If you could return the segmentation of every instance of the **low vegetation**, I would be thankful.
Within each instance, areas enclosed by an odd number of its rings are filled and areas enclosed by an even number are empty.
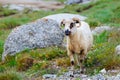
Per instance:
[[[25,76],[22,74],[13,70],[14,71],[10,70],[8,71],[6,71],[2,73],[0,73],[0,80],[23,80],[23,77],[25,80]],[[27,79],[27,78],[26,77],[26,79]]]
[[[26,14],[26,11],[25,11],[21,14],[15,12],[16,15],[10,16],[7,15],[0,18],[0,80],[26,80],[31,77],[33,78],[36,77],[41,77],[39,76],[47,73],[62,74],[62,72],[63,72],[67,71],[67,67],[71,66],[70,65],[69,59],[66,52],[66,49],[55,47],[51,47],[43,49],[26,50],[17,54],[17,55],[10,57],[12,56],[7,56],[6,60],[7,61],[3,63],[1,60],[1,56],[3,51],[3,47],[5,40],[12,29],[17,26],[30,22],[31,22],[39,18],[52,14],[59,13],[63,12],[63,13],[67,12],[68,13],[75,13],[84,15],[88,17],[88,19],[86,21],[92,26],[90,27],[94,27],[102,25],[109,25],[113,27],[120,27],[119,21],[120,21],[119,11],[120,7],[120,1],[116,0],[100,0],[97,2],[93,2],[89,4],[82,5],[80,4],[68,5],[63,9],[61,9],[53,11],[31,11]],[[120,35],[119,31],[116,30],[118,29],[115,29],[111,31],[106,31],[99,35],[95,36],[94,37],[94,45],[92,49],[87,56],[87,59],[85,63],[84,64],[87,68],[87,74],[92,75],[97,73],[103,68],[105,68],[107,70],[111,69],[115,69],[120,68],[120,56],[116,55],[115,52],[115,48],[120,42]],[[4,10],[3,11],[4,8],[0,12],[0,15]],[[1,7],[0,6],[0,10],[1,10]],[[12,71],[10,70],[13,69]]]
[[[12,15],[16,14],[18,12],[15,10],[10,10],[7,8],[2,7],[1,3],[0,6],[0,17],[2,17]]]

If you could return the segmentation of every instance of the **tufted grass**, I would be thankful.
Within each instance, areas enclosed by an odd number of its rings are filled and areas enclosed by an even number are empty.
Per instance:
[[[25,76],[22,74],[18,72],[10,70],[6,71],[2,73],[0,73],[0,80],[25,80]]]
[[[82,14],[88,17],[88,20],[86,20],[90,23],[88,24],[93,24],[91,26],[95,27],[96,25],[100,26],[98,25],[108,25],[113,26],[120,27],[119,25],[120,25],[118,21],[120,20],[120,16],[118,15],[120,12],[119,13],[120,7],[120,1],[116,0],[112,1],[113,0],[101,0],[97,2],[95,6],[89,9],[82,12]]]
[[[1,3],[0,6],[0,17],[3,17],[16,14],[17,13],[19,13],[15,10],[10,10],[7,8],[2,7]]]
[[[88,17],[88,18],[86,21],[91,25],[89,26],[94,27],[102,25],[109,25],[115,27],[120,27],[119,21],[119,17],[120,1],[116,0],[101,0],[97,2],[93,2],[89,4],[83,5],[79,4],[79,5],[68,5],[63,9],[61,9],[53,11],[37,11],[29,12],[25,11],[21,14],[19,14],[12,16],[8,16],[1,19],[0,20],[0,80],[2,75],[2,80],[3,80],[3,76],[7,76],[10,75],[6,73],[6,71],[9,72],[8,70],[11,70],[9,69],[14,68],[16,74],[16,72],[19,73],[14,76],[12,75],[11,71],[10,71],[11,75],[8,77],[15,77],[16,80],[22,80],[21,75],[18,74],[26,74],[28,78],[29,77],[33,77],[37,76],[38,77],[44,74],[49,73],[61,74],[63,72],[68,71],[66,70],[70,65],[69,59],[66,53],[66,49],[64,49],[56,47],[51,47],[43,49],[36,49],[30,50],[26,49],[26,50],[19,53],[15,56],[11,57],[12,56],[8,56],[6,59],[6,61],[4,64],[1,60],[1,56],[3,51],[3,47],[5,40],[12,29],[17,26],[30,22],[31,22],[39,18],[52,14],[64,12],[62,13],[75,13],[84,15]],[[94,75],[92,74],[96,74],[103,68],[107,69],[105,70],[111,69],[115,69],[118,67],[120,67],[120,56],[115,55],[114,52],[115,47],[120,43],[120,35],[119,30],[118,32],[117,29],[110,32],[104,32],[101,34],[97,36],[94,36],[94,46],[91,50],[87,56],[88,58],[86,62],[83,64],[86,66],[87,70],[87,74]],[[62,67],[60,70],[60,71],[52,67],[54,62],[56,66]],[[32,61],[29,62],[29,59],[34,61],[30,62]],[[5,80],[7,80],[6,77]]]
[[[64,3],[66,1],[64,0],[56,0],[62,3]]]
[[[92,75],[98,73],[101,69],[105,68],[106,70],[115,69],[119,68],[120,66],[120,55],[119,57],[116,53],[115,55],[115,48],[118,44],[119,46],[120,40],[120,35],[117,34],[119,34],[119,30],[118,32],[115,30],[111,31],[113,32],[109,31],[111,32],[103,32],[103,33],[99,35],[94,37],[95,38],[94,43],[94,45],[92,49],[87,56],[88,58],[86,62],[84,64],[87,68],[88,69],[87,72],[88,73]],[[114,38],[113,36],[114,34]]]
[[[4,28],[6,29],[10,29],[23,24],[33,21],[40,18],[51,14],[62,13],[72,13],[84,15],[88,17],[88,19],[86,21],[91,25],[89,26],[94,27],[102,25],[107,25],[119,27],[120,23],[119,25],[120,16],[119,15],[120,11],[119,13],[120,5],[119,6],[120,2],[120,1],[114,0],[115,1],[109,0],[99,0],[96,2],[92,2],[88,4],[82,5],[84,4],[76,4],[70,5],[66,5],[65,8],[52,11],[33,11],[33,12],[26,10],[28,11],[23,11],[23,13],[22,14],[18,14],[13,16],[9,16],[4,18],[0,20],[0,29]],[[117,5],[114,5],[115,4]]]

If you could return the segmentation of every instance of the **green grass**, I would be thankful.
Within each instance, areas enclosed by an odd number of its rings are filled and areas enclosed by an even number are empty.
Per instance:
[[[120,56],[116,55],[115,52],[115,48],[118,44],[119,46],[120,40],[120,35],[117,35],[120,33],[115,30],[112,31],[108,32],[103,32],[103,33],[99,35],[94,37],[95,38],[94,41],[94,46],[90,52],[89,53],[87,57],[88,57],[87,61],[85,62],[85,66],[86,66],[88,70],[87,70],[88,72],[86,73],[95,74],[99,72],[99,70],[100,70],[104,68],[107,70],[112,69],[117,69],[115,68],[120,67]],[[114,34],[114,37],[110,35],[113,34]],[[108,40],[111,39],[110,41]],[[112,33],[113,32],[115,33]],[[91,69],[92,68],[94,69]]]
[[[100,26],[100,24],[103,25],[107,25],[120,27],[120,25],[118,21],[120,20],[120,15],[119,17],[120,9],[120,4],[119,6],[120,2],[120,1],[116,0],[112,1],[113,0],[101,0],[97,2],[95,6],[89,9],[82,12],[83,15],[87,16],[90,24],[91,24],[91,22],[93,23],[95,20],[95,23],[99,23]],[[93,20],[91,21],[89,20]]]
[[[7,28],[7,29],[16,27],[17,26],[30,22],[42,17],[52,14],[61,13],[70,13],[81,14],[86,16],[89,18],[86,21],[91,25],[89,26],[94,27],[102,25],[106,25],[115,26],[119,27],[120,23],[119,25],[120,15],[119,17],[120,10],[119,12],[120,8],[120,1],[114,0],[115,1],[109,0],[101,0],[97,2],[92,2],[88,4],[82,5],[84,4],[77,4],[69,5],[65,6],[65,8],[53,11],[40,11],[28,12],[27,14],[25,10],[23,14],[19,14],[14,16],[7,17],[0,20],[0,28]],[[115,4],[117,5],[114,5]],[[115,6],[112,6],[113,5]]]
[[[2,73],[0,73],[0,80],[25,80],[25,76],[22,74],[14,71],[8,70],[10,71],[6,71]]]
[[[21,78],[21,74],[24,74],[28,76],[26,77],[33,77],[37,75],[37,77],[38,77],[44,74],[49,73],[61,74],[63,72],[59,72],[59,71],[59,70],[52,68],[54,62],[58,66],[63,68],[60,71],[67,71],[67,67],[70,66],[69,58],[68,57],[66,53],[66,49],[64,49],[56,47],[51,47],[43,49],[36,49],[30,50],[26,49],[26,50],[21,52],[14,56],[13,57],[9,56],[6,58],[6,62],[4,63],[1,62],[1,56],[3,51],[3,47],[5,40],[12,29],[20,25],[35,21],[35,20],[51,14],[60,13],[72,13],[81,14],[87,16],[88,18],[86,21],[91,25],[89,26],[94,27],[102,25],[109,25],[113,27],[120,27],[119,20],[120,22],[120,15],[119,17],[120,11],[120,1],[116,0],[101,0],[97,2],[91,2],[93,3],[83,5],[81,4],[68,5],[63,9],[61,9],[53,11],[34,11],[32,12],[24,11],[23,14],[17,14],[13,16],[7,16],[0,19],[0,80],[3,79],[3,76],[9,76],[9,78],[13,77],[17,80],[21,80],[24,78]],[[92,75],[97,73],[103,68],[108,69],[106,70],[115,68],[120,67],[120,56],[118,56],[114,54],[115,50],[115,48],[120,42],[120,35],[119,31],[116,30],[118,29],[115,29],[111,31],[110,32],[106,31],[99,35],[95,36],[94,37],[94,45],[87,57],[88,57],[87,61],[83,64],[87,67],[87,74],[92,74]],[[15,76],[11,75],[14,74],[13,72],[7,70],[11,69],[12,68],[13,68],[17,74]],[[7,80],[6,77],[4,79]],[[10,75],[9,75],[10,73],[12,74]],[[31,60],[30,62],[28,61]]]
[[[0,17],[3,17],[16,14],[18,12],[15,10],[10,10],[7,8],[3,8],[0,3]]]
[[[56,0],[62,3],[64,3],[66,1],[64,0]]]

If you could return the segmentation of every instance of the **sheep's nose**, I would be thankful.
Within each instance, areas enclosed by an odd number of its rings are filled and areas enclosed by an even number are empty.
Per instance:
[[[65,34],[66,36],[70,35],[71,31],[70,32],[67,28],[67,30],[65,30]]]

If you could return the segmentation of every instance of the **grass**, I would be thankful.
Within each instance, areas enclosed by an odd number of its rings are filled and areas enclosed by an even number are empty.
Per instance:
[[[64,49],[56,47],[49,47],[44,49],[40,49],[26,50],[21,52],[14,56],[8,56],[6,62],[4,63],[1,62],[1,56],[3,51],[3,47],[5,40],[12,29],[15,28],[15,27],[26,23],[35,21],[35,20],[48,15],[58,13],[75,13],[84,15],[88,17],[86,21],[90,24],[91,27],[94,27],[102,25],[109,25],[113,27],[120,27],[119,21],[120,17],[119,15],[120,5],[120,1],[116,0],[101,0],[97,2],[91,2],[93,3],[83,5],[81,4],[68,5],[63,9],[61,9],[53,11],[35,11],[31,12],[25,11],[21,14],[17,14],[13,16],[5,16],[1,19],[0,20],[0,80],[5,80],[3,79],[7,80],[6,76],[10,77],[8,78],[14,80],[22,80],[23,78],[24,77],[20,75],[22,74],[27,76],[25,77],[33,77],[37,76],[38,77],[44,74],[48,73],[60,74],[63,72],[67,71],[67,67],[70,66],[69,58],[68,57],[66,53],[66,49]],[[111,31],[110,32],[106,31],[99,35],[95,36],[94,37],[94,46],[87,56],[88,58],[86,62],[84,64],[87,68],[87,74],[88,74],[92,75],[97,73],[102,69],[104,68],[108,70],[109,69],[114,69],[118,67],[120,67],[120,56],[115,55],[114,53],[115,48],[120,42],[120,35],[119,31],[116,30],[118,29],[115,29]],[[55,68],[52,66],[57,66],[61,68],[59,69]],[[9,71],[12,67],[14,70],[14,72]]]
[[[101,0],[97,2],[95,6],[89,9],[82,12],[82,14],[88,17],[89,17],[88,20],[91,25],[91,21],[93,23],[94,22],[99,24],[100,26],[100,24],[103,25],[107,25],[120,27],[119,25],[120,25],[118,21],[120,20],[120,16],[118,15],[119,13],[120,7],[119,3],[120,5],[120,1],[114,0],[115,1],[109,0]],[[113,7],[113,4],[117,4],[115,5]],[[89,20],[93,19],[92,20],[92,21]],[[94,26],[93,24],[92,26]]]
[[[59,2],[64,3],[66,1],[64,0],[58,0]]]
[[[94,46],[90,52],[89,51],[87,62],[86,60],[85,66],[86,66],[88,70],[87,69],[88,73],[94,74],[95,72],[96,74],[96,69],[97,70],[97,74],[101,69],[105,68],[106,70],[115,69],[119,67],[120,67],[120,56],[116,55],[115,52],[115,48],[118,44],[119,46],[120,40],[120,35],[118,35],[120,33],[115,30],[114,30],[111,32],[112,31],[108,32],[104,32],[101,34],[97,36],[95,36],[94,45]],[[109,35],[113,34],[112,32],[115,32],[113,33],[117,35],[115,35],[114,34],[114,38]],[[108,40],[111,39],[111,41]],[[94,69],[95,69],[95,71],[93,70]],[[91,68],[92,68],[93,68],[92,70]]]
[[[23,74],[13,71],[7,71],[3,73],[0,73],[0,80],[24,80],[25,79],[25,75],[24,77]]]
[[[3,8],[0,3],[0,17],[3,17],[16,14],[18,12],[15,10],[10,10],[7,8]]]
[[[84,4],[76,4],[70,5],[66,5],[65,8],[53,11],[37,11],[31,12],[31,11],[27,13],[26,12],[25,10],[23,14],[19,14],[11,17],[11,15],[9,18],[9,16],[0,20],[0,28],[4,28],[6,29],[13,28],[20,25],[33,21],[37,19],[51,14],[62,13],[70,13],[81,14],[86,16],[89,18],[86,21],[91,25],[89,26],[94,27],[102,25],[107,25],[119,27],[120,24],[119,23],[120,18],[119,14],[120,4],[119,6],[120,2],[120,1],[114,0],[115,1],[109,0],[101,0],[97,2],[92,2],[88,4],[82,5]],[[112,6],[113,4],[117,4],[113,6]]]

